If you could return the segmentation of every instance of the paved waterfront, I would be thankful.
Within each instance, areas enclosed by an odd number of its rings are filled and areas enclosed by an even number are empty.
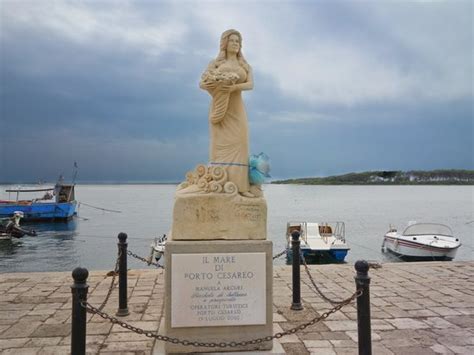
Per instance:
[[[373,355],[396,354],[474,354],[474,262],[428,262],[424,263],[385,263],[381,269],[370,270],[373,343]],[[72,279],[69,273],[13,273],[0,275],[0,354],[67,354],[70,349],[71,285]],[[278,339],[287,354],[357,354],[357,341],[356,309],[352,303],[323,321],[295,334]],[[129,309],[131,314],[123,319],[135,326],[154,331],[158,329],[162,314],[164,283],[163,270],[130,270],[128,283],[129,289]],[[303,323],[331,308],[310,287],[309,280],[303,272],[302,296],[305,309],[298,312],[289,310],[291,302],[291,266],[275,266],[274,271],[274,331],[279,332]],[[132,332],[104,320],[96,315],[89,315],[87,351],[92,354],[151,354],[154,346],[154,340]],[[323,292],[332,298],[340,299],[351,295],[355,290],[353,265],[310,265],[311,273]],[[100,305],[108,291],[111,279],[106,272],[94,271],[89,277],[89,302],[94,305]],[[118,303],[117,289],[114,291],[104,311],[113,315],[117,309]]]

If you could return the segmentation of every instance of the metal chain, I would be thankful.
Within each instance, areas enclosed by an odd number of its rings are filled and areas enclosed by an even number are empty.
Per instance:
[[[274,256],[273,255],[273,260],[278,258],[282,256],[282,255],[286,253],[286,249],[283,250],[283,251],[279,253]]]
[[[148,264],[149,265],[153,265],[159,268],[163,268],[165,267],[161,265],[156,262],[151,261],[151,259],[147,259],[140,256],[128,250],[127,249],[127,254],[135,258]]]
[[[150,338],[155,338],[159,340],[176,344],[180,344],[185,346],[206,347],[214,348],[219,347],[225,348],[227,347],[231,348],[253,344],[259,344],[266,341],[270,341],[274,339],[278,339],[284,336],[296,333],[297,332],[303,330],[309,326],[326,319],[330,315],[338,311],[346,305],[350,303],[356,298],[361,296],[363,292],[360,288],[350,297],[340,303],[330,310],[314,318],[310,321],[292,328],[286,331],[280,332],[270,336],[237,342],[223,342],[219,343],[209,342],[200,342],[180,339],[157,334],[151,331],[147,331],[124,322],[115,317],[111,316],[86,302],[80,304],[90,312],[96,314],[105,319],[124,328],[132,331],[138,334],[142,334]]]
[[[377,270],[376,269],[382,268],[382,265],[380,263],[376,262],[368,262],[369,268]]]
[[[111,294],[114,288],[115,280],[119,270],[119,262],[122,251],[119,249],[114,271],[113,270],[113,275],[109,289],[107,294],[104,300],[100,306],[97,308],[101,311],[105,306],[108,301]]]
[[[310,273],[309,268],[307,264],[304,256],[302,252],[301,251],[300,256],[302,261],[305,268],[306,273],[308,276],[312,284],[317,292],[323,299],[332,304],[341,304],[345,302],[345,300],[341,301],[339,301],[333,300],[328,297],[322,293],[322,292],[317,285],[312,276]]]

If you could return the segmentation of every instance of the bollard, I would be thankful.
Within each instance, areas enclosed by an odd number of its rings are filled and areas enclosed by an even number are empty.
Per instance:
[[[71,355],[82,355],[86,353],[86,335],[87,313],[86,308],[82,306],[82,303],[87,301],[88,286],[86,282],[89,273],[87,269],[78,267],[73,270],[72,275],[75,283],[71,286],[72,298],[71,345]]]
[[[118,238],[119,239],[118,248],[120,257],[119,258],[119,308],[115,315],[120,316],[125,316],[129,315],[127,303],[127,267],[127,247],[128,245],[126,241],[127,237],[127,233],[119,233]]]
[[[293,301],[291,307],[292,310],[302,310],[303,308],[301,302],[300,279],[300,233],[297,231],[293,231],[291,235],[292,237],[292,264],[293,296]]]
[[[358,336],[359,355],[372,355],[371,332],[370,298],[370,289],[369,291],[370,278],[368,274],[369,266],[368,262],[364,260],[360,260],[355,263],[355,268],[357,272],[355,279],[357,290],[362,289],[362,295],[357,298],[357,314]]]

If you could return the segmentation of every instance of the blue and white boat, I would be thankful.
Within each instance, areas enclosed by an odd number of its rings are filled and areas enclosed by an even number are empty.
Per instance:
[[[287,259],[290,260],[292,256],[291,234],[295,231],[300,232],[300,249],[307,262],[326,263],[336,263],[344,262],[346,255],[350,249],[345,238],[345,226],[344,222],[325,222],[321,223],[301,222],[288,222],[286,235],[287,241]]]
[[[16,194],[15,200],[0,200],[0,218],[12,217],[16,211],[23,212],[23,221],[67,221],[73,218],[76,213],[77,202],[75,199],[75,184],[71,184],[57,183],[53,188],[27,188],[7,189],[6,192]],[[43,197],[28,199],[20,199],[20,194],[31,193],[37,193],[44,192]]]

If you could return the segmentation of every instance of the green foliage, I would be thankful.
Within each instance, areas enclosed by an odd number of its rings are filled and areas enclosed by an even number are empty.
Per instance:
[[[342,175],[325,177],[304,178],[273,181],[274,184],[292,184],[315,185],[474,185],[474,170],[433,170],[431,171],[373,171],[358,173],[350,173]]]

